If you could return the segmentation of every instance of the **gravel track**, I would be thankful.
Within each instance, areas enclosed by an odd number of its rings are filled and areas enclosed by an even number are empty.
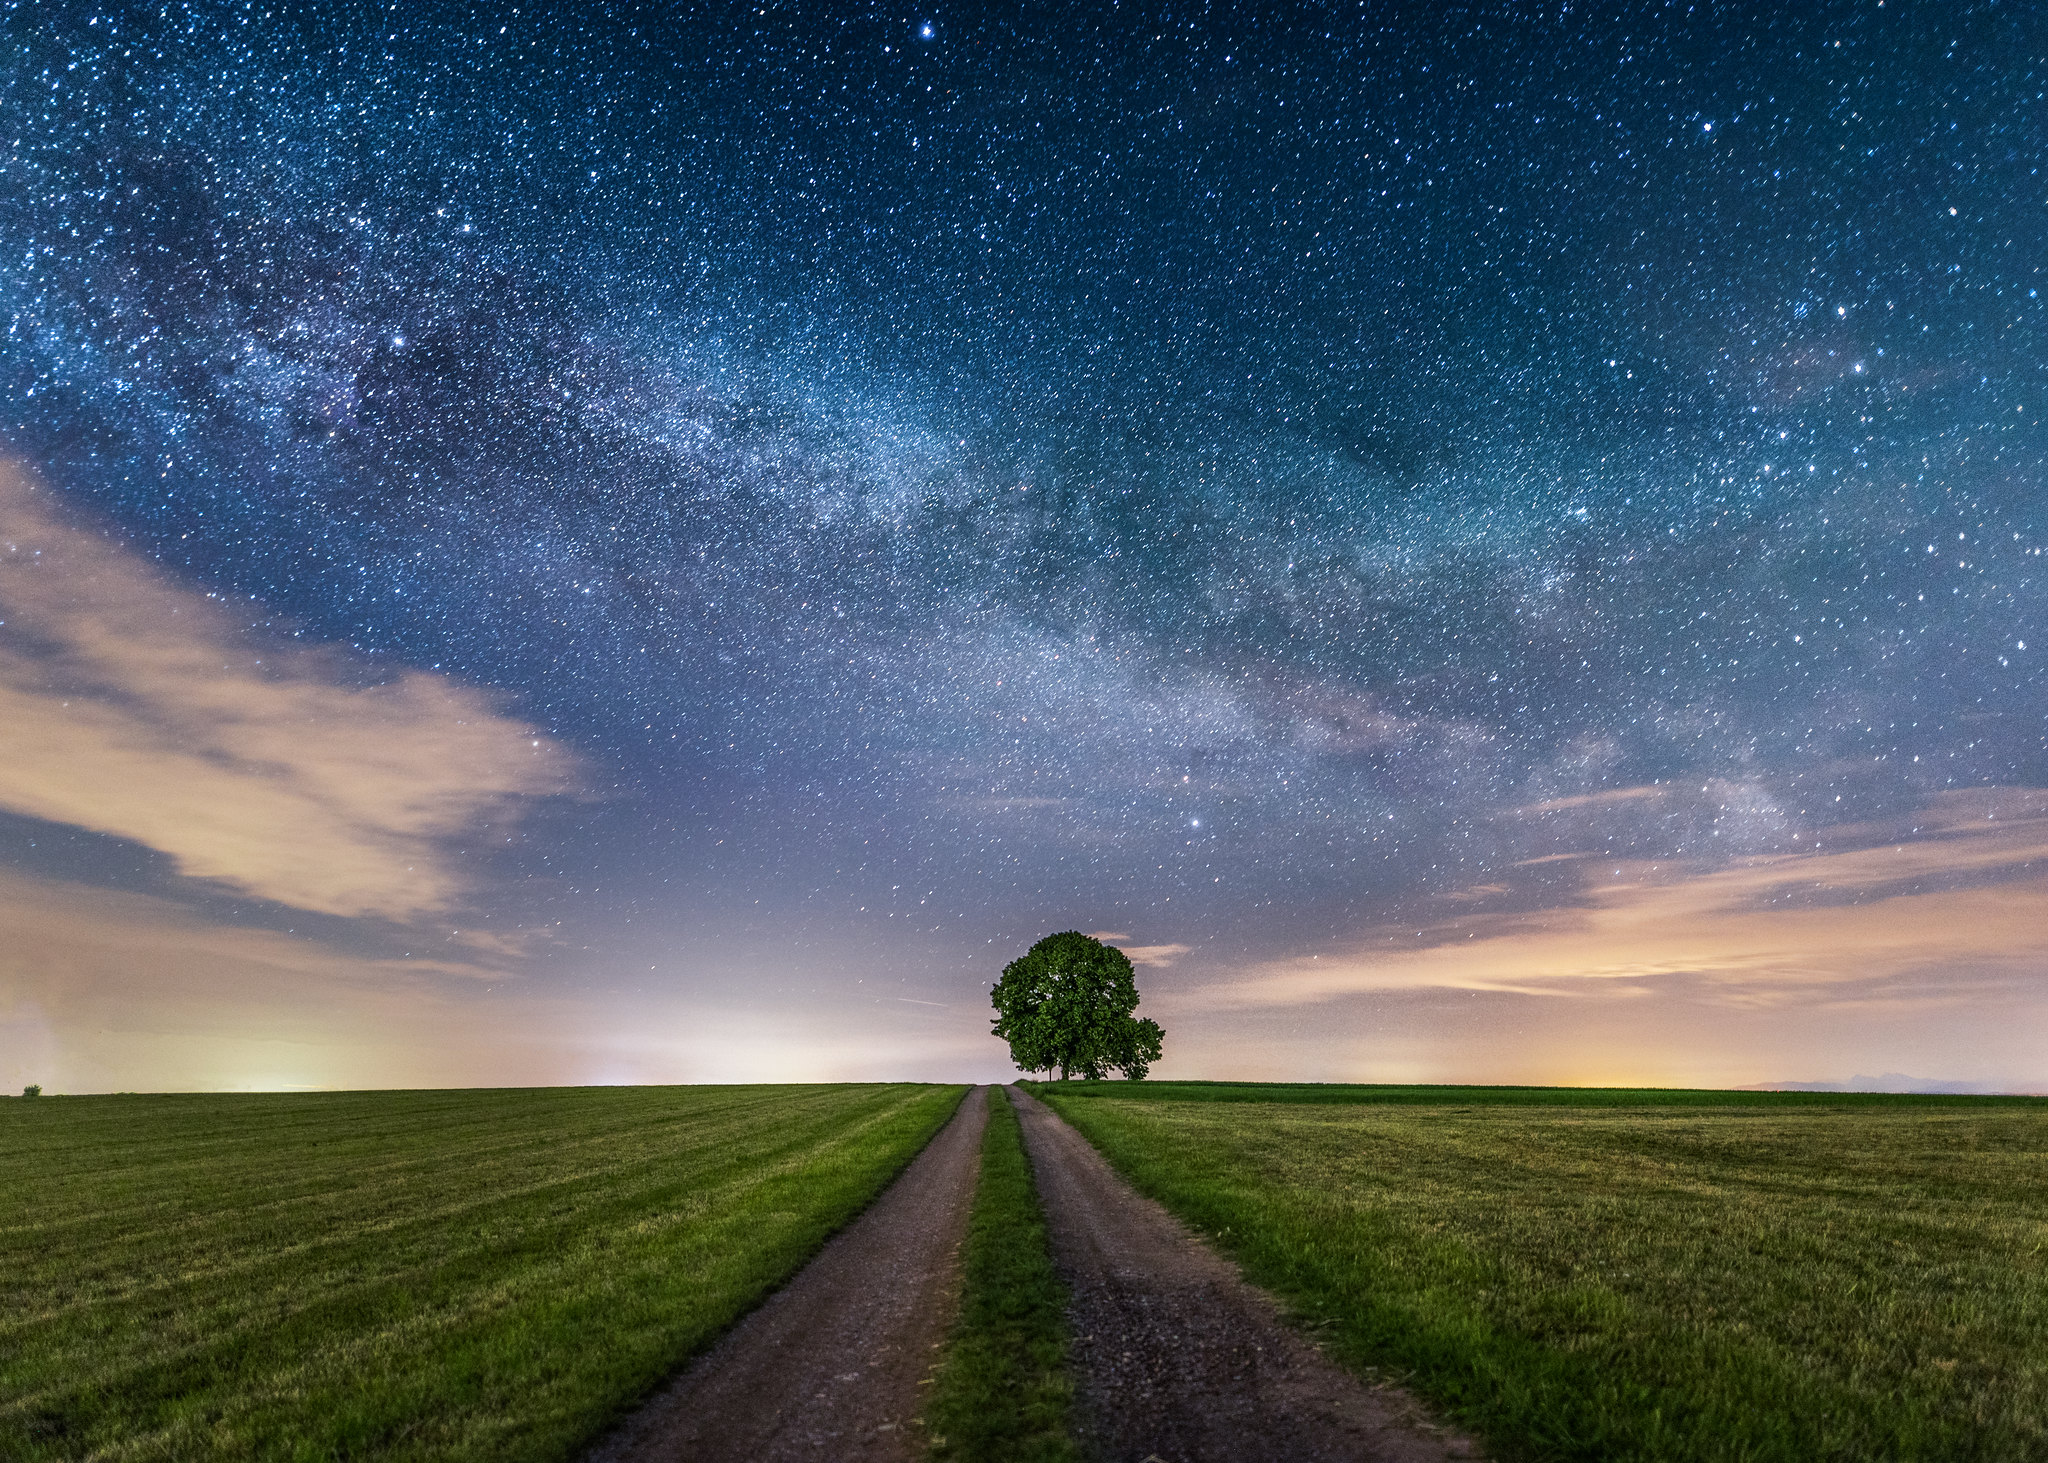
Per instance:
[[[1426,1463],[1482,1457],[1475,1444],[1431,1424],[1418,1403],[1394,1387],[1370,1386],[1332,1363],[1282,1321],[1276,1306],[1160,1206],[1136,1193],[1081,1136],[1047,1107],[1013,1087],[1059,1270],[1071,1289],[1072,1361],[1079,1392],[1083,1446],[1104,1463]]]
[[[794,1277],[591,1453],[587,1463],[789,1463],[801,1459],[835,1463],[908,1463],[920,1454],[922,1440],[915,1425],[922,1389],[956,1307],[959,1251],[975,1186],[986,1113],[986,1088],[972,1088],[955,1116],[880,1197]]]

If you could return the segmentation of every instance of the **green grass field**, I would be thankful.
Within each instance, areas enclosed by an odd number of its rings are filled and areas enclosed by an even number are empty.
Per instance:
[[[989,1122],[963,1260],[962,1304],[923,1417],[935,1463],[1071,1463],[1079,1458],[1068,1428],[1073,1386],[1066,1372],[1065,1292],[1053,1269],[1044,1222],[1014,1109],[1001,1089],[991,1089]]]
[[[1437,1088],[1335,1088],[1107,1083],[1036,1088],[1128,1176],[1234,1255],[1252,1279],[1280,1293],[1340,1359],[1408,1383],[1508,1459],[1817,1460],[2043,1460],[2048,1446],[2048,1101],[2023,1100]]]
[[[957,1107],[959,1086],[819,1086],[66,1098],[0,1102],[0,1455],[12,1463],[51,1459],[562,1459],[798,1266],[901,1168]]]

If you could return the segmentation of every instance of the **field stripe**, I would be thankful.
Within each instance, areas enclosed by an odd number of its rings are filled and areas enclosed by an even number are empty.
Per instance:
[[[1174,1083],[1045,1089],[1047,1097],[1126,1175],[1237,1259],[1250,1277],[1284,1297],[1329,1349],[1365,1373],[1403,1378],[1510,1457],[1675,1463],[1859,1463],[1868,1459],[2031,1463],[2048,1452],[2048,1248],[2048,1105],[2036,1100],[1843,1102],[1737,1093],[1719,1110],[1695,1093],[1589,1093],[1577,1108],[1552,1091],[1478,1101],[1436,1090],[1329,1089],[1320,1104],[1294,1088],[1267,1102],[1258,1085],[1201,1088],[1183,1101]]]
[[[957,1103],[959,1088],[841,1087],[75,1099],[9,1105],[0,1116],[0,1183],[27,1197],[0,1230],[0,1453],[12,1460],[298,1457],[554,1459],[591,1434],[802,1261],[909,1160]]]

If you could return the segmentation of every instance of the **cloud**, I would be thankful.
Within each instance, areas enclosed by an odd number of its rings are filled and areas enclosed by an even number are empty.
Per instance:
[[[439,937],[406,960],[365,958],[315,938],[228,924],[175,900],[30,876],[0,869],[0,1094],[37,1081],[53,1092],[545,1085],[629,1082],[1004,1080],[1003,1046],[989,1038],[981,1002],[873,1001],[846,989],[812,998],[765,1021],[758,1005],[726,1000],[696,981],[640,985],[600,1001],[545,978],[502,978],[486,964],[464,964],[459,942]],[[749,971],[783,965],[779,952]],[[728,957],[707,951],[713,968]]]
[[[1177,957],[1188,954],[1192,947],[1184,944],[1126,945],[1119,943],[1129,938],[1126,932],[1101,931],[1090,933],[1089,937],[1117,947],[1134,965],[1161,968],[1169,967]]]
[[[1461,914],[1445,900],[1447,918],[1369,932],[1348,951],[1275,962],[1192,997],[1211,1008],[1297,1007],[1369,992],[1448,990],[1560,997],[1628,994],[1646,983],[1679,976],[1704,985],[1721,1002],[1761,1006],[1834,998],[1905,1005],[1960,998],[1972,982],[2034,976],[2048,961],[2048,924],[2039,915],[2048,892],[2048,794],[2032,790],[1988,789],[1944,795],[1913,817],[1910,837],[1875,842],[1885,830],[1867,827],[1827,830],[1825,842],[1860,844],[1835,851],[1750,857],[1716,868],[1643,862],[1581,862],[1593,879],[1543,908]]]
[[[38,1081],[57,1091],[433,1086],[572,1080],[577,1073],[556,1052],[568,1016],[538,983],[507,981],[487,965],[467,962],[457,940],[438,941],[421,959],[370,959],[301,935],[224,923],[174,900],[0,870],[0,1092]]]
[[[168,855],[180,872],[306,911],[404,921],[458,906],[471,888],[447,843],[452,836],[513,817],[527,799],[566,790],[573,768],[560,746],[502,713],[489,694],[446,677],[413,670],[379,681],[365,660],[332,647],[307,647],[256,633],[221,599],[180,584],[135,554],[66,520],[49,491],[0,465],[0,808],[133,840]]]
[[[1668,795],[1670,788],[1663,786],[1651,785],[1606,790],[1590,794],[1553,798],[1514,810],[1524,814],[1544,814],[1590,807],[1598,807],[1660,799]]]
[[[1170,944],[1123,946],[1119,948],[1134,965],[1161,968],[1169,967],[1177,957],[1188,954],[1192,947],[1184,944]]]

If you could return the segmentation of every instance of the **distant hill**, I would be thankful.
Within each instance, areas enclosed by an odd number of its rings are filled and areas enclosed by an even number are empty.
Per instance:
[[[1898,1073],[1886,1073],[1878,1076],[1859,1074],[1845,1081],[1784,1081],[1754,1084],[1735,1090],[1754,1091],[1935,1094],[1954,1095],[1981,1095],[2009,1093],[2022,1089],[1999,1085],[1915,1077]]]

